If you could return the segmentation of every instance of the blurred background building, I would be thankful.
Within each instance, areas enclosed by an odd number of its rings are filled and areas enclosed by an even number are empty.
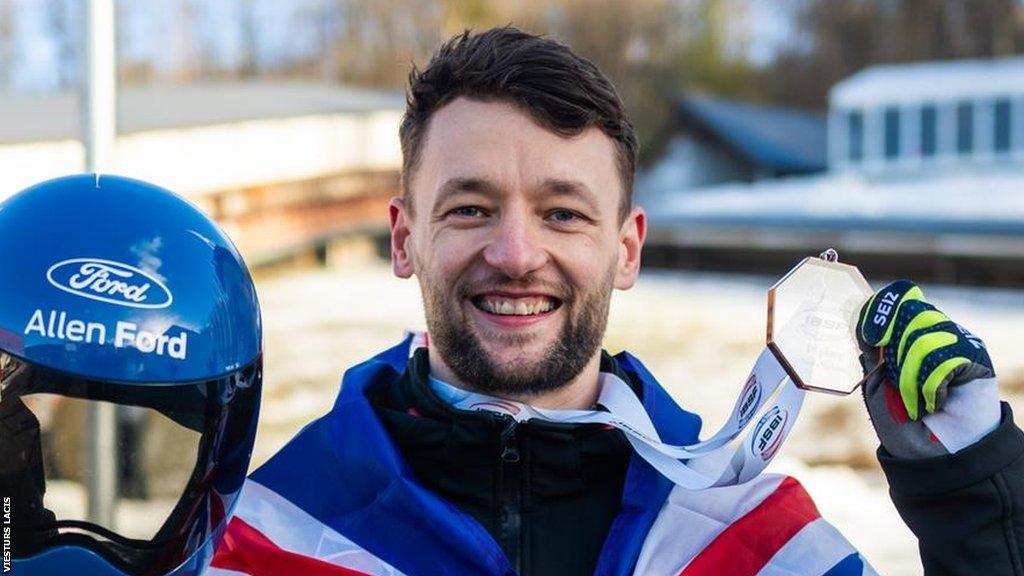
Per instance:
[[[564,41],[612,77],[637,128],[642,150],[636,197],[650,215],[650,236],[639,286],[614,298],[605,347],[628,348],[646,362],[684,406],[702,414],[711,427],[724,418],[747,369],[763,346],[764,290],[800,258],[832,246],[877,284],[901,275],[918,279],[942,309],[986,339],[1005,395],[1019,412],[1024,409],[1024,358],[1018,344],[1024,314],[1024,36],[1023,0],[209,0],[117,0],[118,139],[112,160],[115,172],[152,181],[186,195],[223,224],[254,268],[264,314],[266,385],[254,466],[261,462],[334,401],[341,372],[399,338],[404,328],[423,328],[423,317],[416,283],[398,281],[387,270],[387,200],[398,192],[400,153],[397,137],[406,78],[444,40],[464,30],[511,24]],[[77,94],[82,77],[82,0],[0,0],[0,199],[41,180],[83,169]],[[915,543],[889,503],[868,421],[858,400],[812,397],[776,468],[801,478],[823,511],[884,574],[920,574]],[[83,487],[71,477],[64,486],[48,486],[47,505],[83,506]],[[150,505],[125,492],[119,518],[144,528]],[[146,440],[152,467],[142,478],[166,475],[167,455]],[[174,499],[151,486],[153,497]]]
[[[833,246],[875,276],[905,275],[924,280],[991,285],[1024,285],[1024,161],[1024,57],[1003,57],[939,62],[873,65],[837,83],[829,92],[827,147],[823,120],[790,111],[704,100],[685,100],[680,106],[680,128],[688,140],[671,139],[669,152],[638,181],[638,192],[652,217],[648,262],[660,266],[768,272],[821,247]],[[705,142],[688,147],[678,142]]]
[[[639,200],[649,204],[658,200],[659,195],[731,182],[752,182],[766,179],[823,172],[826,168],[826,121],[823,115],[797,109],[746,103],[707,96],[688,95],[679,98],[671,121],[675,127],[660,155],[652,160],[638,177],[637,189],[641,196]]]
[[[340,85],[251,81],[129,86],[119,91],[119,132],[111,171],[154,182],[185,195],[219,220],[246,255],[251,265],[259,266],[310,254],[324,261],[328,245],[353,237],[382,234],[387,202],[397,188],[400,153],[395,135],[405,101],[399,92],[361,89]],[[84,150],[78,140],[78,117],[74,95],[63,93],[19,94],[0,94],[0,171],[4,184],[4,196],[42,180],[82,170]]]

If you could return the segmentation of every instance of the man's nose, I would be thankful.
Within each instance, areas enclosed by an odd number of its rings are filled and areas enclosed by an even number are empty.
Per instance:
[[[541,268],[547,263],[548,255],[537,239],[537,232],[530,229],[525,218],[514,217],[505,219],[495,230],[495,235],[485,249],[483,253],[485,261],[491,266],[503,272],[507,277],[515,279],[521,278]]]

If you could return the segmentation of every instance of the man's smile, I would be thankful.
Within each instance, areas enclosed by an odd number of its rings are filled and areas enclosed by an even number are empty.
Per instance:
[[[562,301],[552,296],[538,293],[518,293],[495,291],[475,295],[470,300],[477,312],[486,320],[501,327],[517,327],[531,325],[551,317],[562,305]]]
[[[501,292],[493,292],[475,296],[472,300],[474,306],[483,311],[492,314],[507,316],[512,315],[518,316],[537,315],[551,311],[561,306],[561,300],[550,296],[539,294],[516,294]]]

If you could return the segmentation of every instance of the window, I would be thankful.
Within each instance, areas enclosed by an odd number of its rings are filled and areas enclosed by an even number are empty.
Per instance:
[[[900,116],[899,109],[895,107],[887,107],[884,112],[884,157],[888,160],[896,159],[899,155],[900,145]]]
[[[974,113],[972,102],[968,101],[957,103],[956,110],[956,141],[958,154],[969,154],[973,151],[974,143],[973,131],[974,123]]]
[[[932,157],[936,154],[937,148],[937,107],[933,104],[927,104],[921,107],[921,153],[923,157]]]
[[[852,162],[858,162],[863,159],[864,129],[864,119],[862,111],[852,111],[847,114],[847,123],[849,134],[849,160]]]
[[[1010,149],[1011,121],[1011,106],[1009,98],[1000,98],[995,101],[994,108],[994,137],[993,144],[995,152],[1006,152]]]

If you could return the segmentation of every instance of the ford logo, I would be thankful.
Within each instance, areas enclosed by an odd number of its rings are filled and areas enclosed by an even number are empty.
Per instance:
[[[83,297],[112,304],[136,308],[155,309],[168,307],[173,302],[173,297],[169,289],[158,279],[138,268],[119,262],[93,258],[75,258],[59,262],[50,267],[47,272],[47,279],[55,288]]]

